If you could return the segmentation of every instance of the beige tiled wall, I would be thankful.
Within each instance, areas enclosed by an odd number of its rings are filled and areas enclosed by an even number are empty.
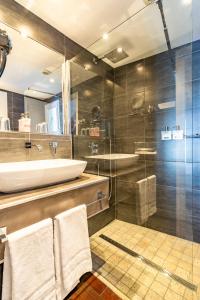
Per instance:
[[[18,133],[10,132],[8,133],[0,133],[0,162],[10,162],[15,161],[34,160],[46,159],[59,158],[71,158],[72,156],[71,138],[67,136],[46,135],[32,134],[30,138],[33,145],[34,144],[38,144],[42,146],[42,150],[41,152],[34,146],[30,149],[25,149],[25,142],[29,140],[29,135],[24,133]],[[53,154],[49,146],[49,142],[56,141],[58,142],[58,146],[57,150],[56,155]]]

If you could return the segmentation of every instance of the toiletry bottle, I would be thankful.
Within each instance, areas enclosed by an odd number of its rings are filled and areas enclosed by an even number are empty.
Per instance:
[[[95,136],[94,130],[93,126],[92,128],[89,128],[89,136]]]
[[[168,126],[165,126],[165,129],[161,131],[161,139],[164,140],[171,140],[172,138],[172,134],[171,129],[170,131]]]
[[[176,125],[175,128],[176,129],[172,131],[172,138],[175,140],[182,140],[184,137],[183,130],[180,129],[180,125]]]
[[[24,120],[25,116],[24,113],[22,113],[20,119],[18,121],[18,131],[20,132],[24,132]]]
[[[95,134],[94,125],[92,121],[90,124],[89,132],[89,136],[95,136]]]
[[[25,113],[24,124],[24,132],[30,132],[31,130],[31,120],[29,116],[29,113]]]
[[[95,128],[94,126],[94,136],[99,137],[100,135],[100,129],[97,125]]]

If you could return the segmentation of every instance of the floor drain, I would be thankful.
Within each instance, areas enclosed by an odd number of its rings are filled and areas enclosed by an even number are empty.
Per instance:
[[[175,274],[165,269],[148,259],[134,251],[126,247],[114,240],[110,238],[105,235],[101,234],[100,237],[101,238],[120,249],[121,250],[134,257],[144,262],[145,264],[150,266],[169,277],[173,279],[179,283],[192,290],[196,292],[197,290],[197,286],[189,282]]]

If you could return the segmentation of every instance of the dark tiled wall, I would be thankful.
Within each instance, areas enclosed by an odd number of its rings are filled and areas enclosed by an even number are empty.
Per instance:
[[[88,147],[90,142],[95,142],[98,146],[98,153],[100,154],[109,153],[110,140],[112,132],[113,94],[113,83],[106,78],[97,76],[80,84],[72,89],[72,93],[78,92],[78,120],[86,120],[81,124],[79,124],[79,129],[78,136],[74,136],[74,154],[75,158],[83,158],[87,155],[91,155],[91,149]],[[99,106],[101,111],[101,118],[100,122],[95,125],[100,126],[101,130],[101,135],[99,138],[87,136],[83,136],[82,129],[92,127],[93,118],[92,114],[92,110],[95,106]]]
[[[200,41],[175,49],[173,54],[175,59],[175,71],[167,52],[162,53],[115,69],[114,107],[113,112],[114,133],[113,146],[115,152],[128,153],[134,153],[140,141],[140,146],[156,148],[158,155],[140,155],[139,160],[134,166],[132,171],[128,170],[129,174],[117,176],[117,218],[136,224],[135,196],[135,182],[152,174],[157,175],[157,213],[149,219],[145,226],[184,238],[200,242],[200,156],[199,152],[200,146],[200,139],[189,138],[193,134],[200,133],[199,119],[200,115]],[[168,126],[172,129],[176,124],[181,126],[188,138],[179,141],[161,141],[161,131],[164,126]],[[160,110],[157,104],[176,100],[176,108]]]
[[[74,158],[79,159],[86,159],[85,156],[93,155],[90,148],[89,149],[89,145],[92,141],[98,145],[98,154],[106,154],[110,152],[111,141],[112,131],[113,109],[113,81],[110,80],[110,76],[112,79],[112,73],[105,77],[97,76],[86,81],[73,88],[71,92],[73,93],[78,92],[78,119],[81,120],[85,119],[85,123],[79,124],[79,134],[73,136],[73,150]],[[115,198],[114,194],[111,200],[110,198],[110,208],[104,212],[90,219],[89,224],[89,229],[91,235],[103,227],[110,222],[115,219]],[[81,129],[90,127],[93,119],[92,114],[92,108],[95,106],[99,106],[101,110],[101,120],[98,126],[100,126],[103,131],[100,137],[96,137],[86,136],[82,135]],[[88,160],[87,168],[86,171],[90,173],[103,174],[104,172],[103,165],[99,170],[96,161]],[[112,184],[115,184],[114,179]],[[115,190],[114,186],[112,190]]]
[[[21,113],[24,113],[24,95],[19,94],[11,92],[8,91],[7,94],[8,112],[8,116],[10,120],[10,122],[11,130],[16,131],[18,131],[18,121],[20,118]]]

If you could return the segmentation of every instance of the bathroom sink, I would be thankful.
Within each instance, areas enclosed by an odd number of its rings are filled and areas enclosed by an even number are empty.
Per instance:
[[[100,164],[100,168],[102,166],[105,170],[112,169],[124,169],[130,167],[138,160],[139,156],[140,155],[134,154],[127,154],[117,153],[113,153],[111,154],[95,155],[89,156],[85,156],[86,159],[91,160],[95,160]]]
[[[15,192],[35,188],[47,185],[50,185],[74,179],[80,176],[86,168],[87,162],[83,161],[67,159],[54,159],[50,160],[43,160],[29,161],[6,163],[0,163],[0,192],[6,192],[4,193]]]

